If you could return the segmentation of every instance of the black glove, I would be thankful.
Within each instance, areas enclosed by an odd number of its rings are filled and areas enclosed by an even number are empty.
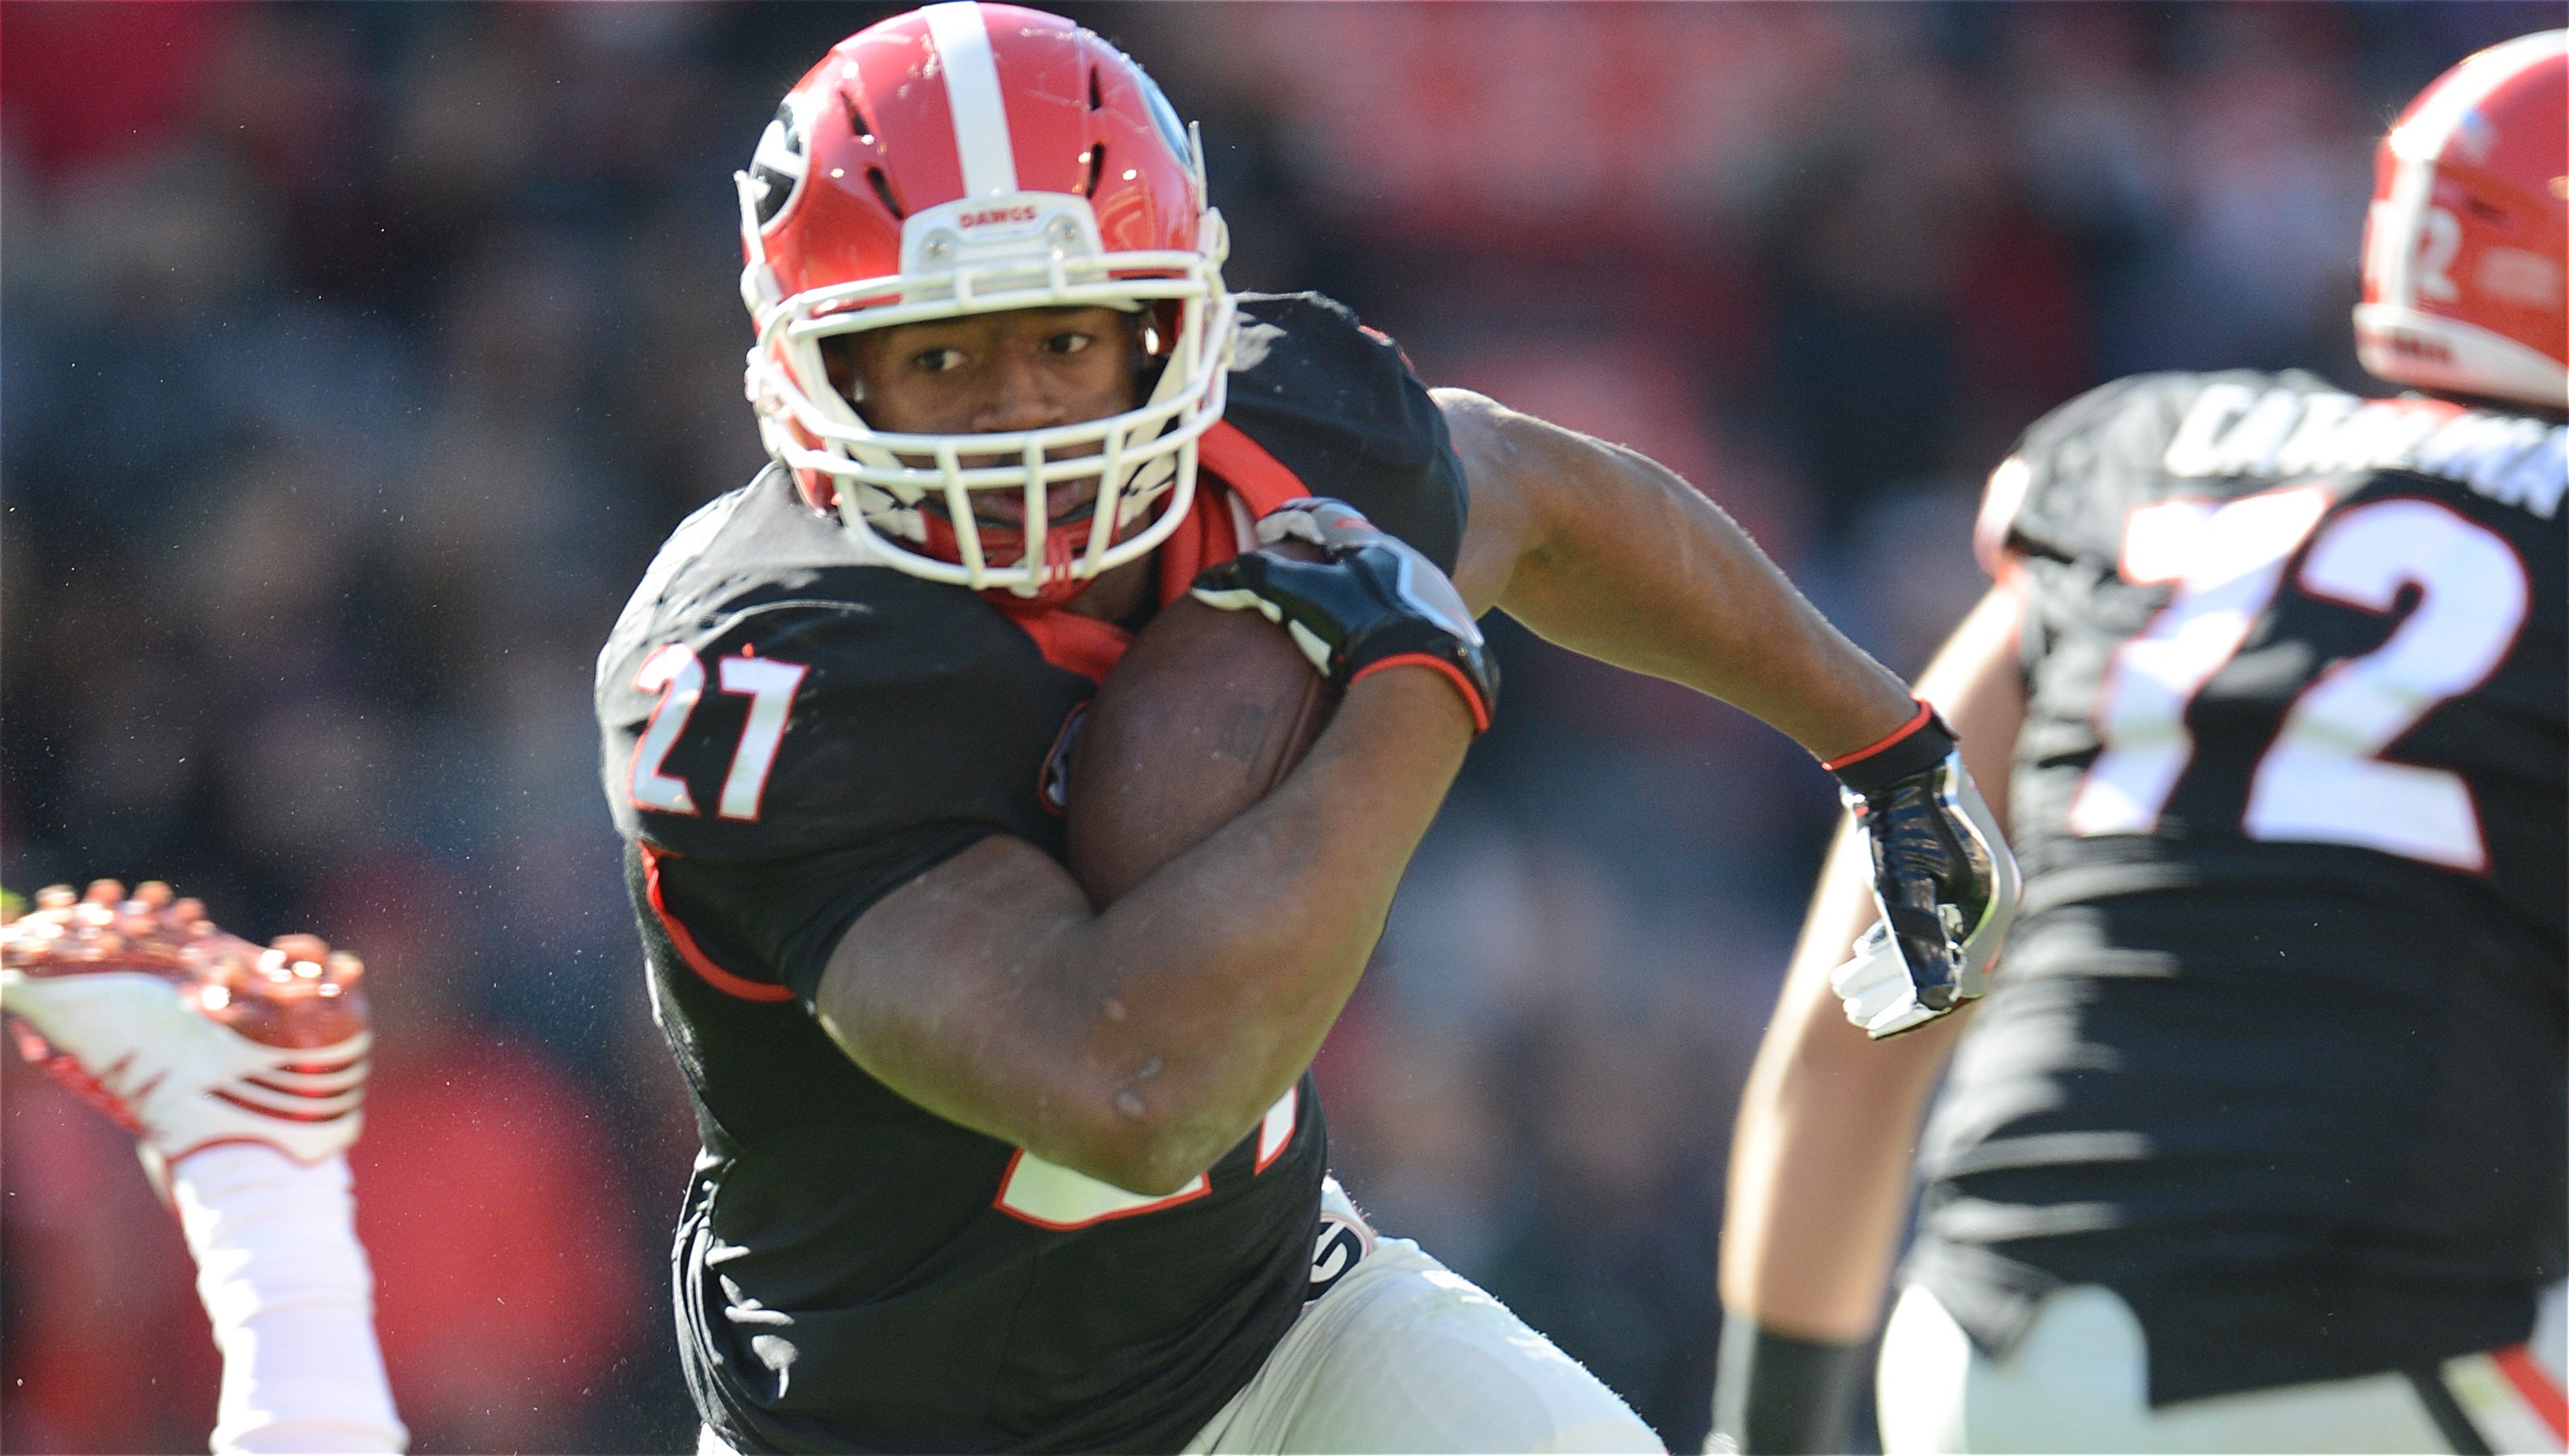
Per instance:
[[[1844,1451],[1848,1413],[1864,1346],[1806,1340],[1763,1329],[1744,1315],[1726,1312],[1720,1329],[1713,1400],[1713,1426],[1704,1448],[1711,1453],[1777,1456]]]
[[[1293,539],[1319,546],[1324,559],[1304,562],[1269,549],[1255,550],[1204,569],[1193,585],[1194,597],[1221,609],[1255,609],[1284,626],[1296,644],[1333,686],[1342,689],[1373,672],[1400,665],[1425,666],[1443,673],[1462,695],[1479,731],[1488,728],[1497,696],[1499,672],[1462,598],[1439,567],[1408,545],[1372,527],[1358,512],[1338,501],[1321,498],[1292,501],[1257,522],[1258,536],[1269,546]]]
[[[1907,970],[1909,990],[1886,1000],[1847,994],[1850,1017],[1876,1038],[1894,1035],[1945,1014],[1985,991],[1988,967],[1999,951],[2020,896],[2020,876],[2001,832],[1963,765],[1951,732],[1931,708],[1923,704],[1901,731],[1867,749],[1823,765],[1840,779],[1843,799],[1867,838],[1875,894],[1889,941]],[[1867,951],[1860,941],[1856,961],[1841,970],[1860,969]]]

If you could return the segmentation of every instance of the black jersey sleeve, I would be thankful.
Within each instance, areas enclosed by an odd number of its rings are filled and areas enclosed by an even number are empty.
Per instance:
[[[897,830],[860,843],[774,862],[736,862],[658,857],[650,872],[655,913],[689,934],[688,951],[743,979],[781,983],[806,1004],[813,1002],[833,950],[856,918],[889,893],[1000,829],[990,823],[956,820]]]
[[[1044,663],[1029,639],[975,596],[873,565],[756,565],[756,545],[725,542],[676,578],[658,606],[628,613],[601,659],[597,690],[604,786],[618,829],[645,850],[662,903],[654,907],[725,972],[810,993],[839,934],[861,911],[905,882],[990,833],[1045,834],[1037,780],[1060,725],[1090,685]]]
[[[1450,572],[1458,558],[1467,513],[1465,480],[1439,409],[1393,340],[1364,326],[1342,305],[1315,293],[1240,295],[1242,310],[1225,419],[1253,439],[1314,494],[1343,500]]]

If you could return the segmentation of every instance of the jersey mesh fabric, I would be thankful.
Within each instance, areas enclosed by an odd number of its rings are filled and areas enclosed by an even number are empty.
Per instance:
[[[1041,797],[1046,763],[1066,719],[1095,688],[1089,676],[1047,660],[1036,636],[988,599],[886,568],[773,470],[682,524],[645,577],[599,661],[605,792],[628,843],[628,877],[659,1018],[693,1093],[704,1144],[678,1229],[675,1279],[682,1354],[701,1415],[730,1444],[750,1450],[1175,1450],[1238,1390],[1301,1308],[1325,1156],[1325,1129],[1309,1077],[1297,1087],[1290,1136],[1280,1150],[1253,1135],[1214,1167],[1201,1197],[1066,1228],[1045,1227],[999,1205],[1017,1150],[921,1111],[861,1071],[820,1028],[809,1006],[836,940],[881,896],[989,834],[1010,834],[1060,858],[1063,824]],[[1396,350],[1325,298],[1247,296],[1227,423],[1312,493],[1339,496],[1450,568],[1462,534],[1462,480],[1437,411]],[[754,691],[720,691],[719,662],[782,663],[757,675],[794,686],[753,804],[732,793],[758,706]],[[703,673],[692,705],[658,686],[671,660]]]
[[[1909,1267],[1989,1351],[2004,1349],[2042,1292],[2065,1281],[2112,1285],[2144,1320],[2154,1402],[2414,1365],[2523,1338],[2538,1286],[2563,1271],[2564,882],[2564,561],[2559,429],[2418,400],[2367,409],[2309,375],[2154,375],[2107,386],[2037,422],[2018,451],[2030,476],[2006,535],[2024,600],[2027,709],[2012,781],[2012,837],[2029,877],[2024,908],[1994,990],[1961,1048],[1922,1144],[1922,1235]],[[2403,662],[2446,666],[2473,641],[2493,659],[2476,681],[2408,693],[2413,713],[2376,754],[2308,727],[2367,674],[2396,677]],[[2404,827],[2371,763],[2440,771],[2468,795],[2464,819]],[[2350,543],[2397,565],[2378,611],[2346,596]],[[2295,824],[2275,809],[2318,787],[2363,806],[2356,817]],[[2450,575],[2471,561],[2523,572],[2523,602]],[[2437,652],[2401,657],[2394,637],[2442,632]],[[2169,705],[2158,722],[2139,697],[2156,681]]]

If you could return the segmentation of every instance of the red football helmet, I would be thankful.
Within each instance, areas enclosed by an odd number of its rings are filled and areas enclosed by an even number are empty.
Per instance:
[[[2505,42],[2469,57],[2426,88],[2397,120],[2380,146],[2364,255],[2363,300],[2354,313],[2361,360],[2376,376],[2427,389],[2517,402],[2557,411],[2569,407],[2569,314],[2564,314],[2564,248],[2569,248],[2569,31],[2550,31]]]
[[[1220,276],[1227,231],[1206,199],[1200,145],[1147,74],[1115,48],[1070,21],[1030,9],[968,2],[935,4],[883,21],[842,41],[788,93],[746,173],[737,175],[746,262],[741,290],[758,329],[745,380],[768,449],[817,505],[833,509],[892,565],[929,579],[1032,596],[1060,593],[1157,547],[1188,512],[1196,483],[1198,438],[1221,417],[1235,310]],[[824,337],[970,313],[1093,304],[1149,315],[1141,334],[1158,374],[1140,408],[1102,419],[1034,431],[955,436],[880,433],[829,380],[819,345]],[[1085,523],[1048,518],[1046,486],[1089,476],[1102,483]],[[975,527],[971,492],[1022,492],[1023,533]]]

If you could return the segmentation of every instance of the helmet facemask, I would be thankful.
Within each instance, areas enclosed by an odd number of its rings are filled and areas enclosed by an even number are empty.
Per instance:
[[[748,356],[746,386],[770,454],[789,468],[832,481],[839,518],[893,565],[930,580],[1055,598],[1153,550],[1174,532],[1193,504],[1200,436],[1221,418],[1236,310],[1220,276],[1224,230],[1218,211],[1203,211],[1197,250],[1107,252],[1100,244],[1092,204],[1077,194],[1019,192],[947,202],[904,219],[901,273],[808,290],[757,309],[759,340]],[[1136,408],[1102,418],[1031,431],[946,436],[878,431],[830,381],[821,340],[903,324],[1017,309],[1101,306],[1174,318],[1146,396]],[[984,532],[970,506],[976,493],[1016,492],[1024,510],[1022,533]],[[1046,499],[1053,484],[1092,478],[1102,482],[1085,522],[1052,520]],[[756,181],[739,178],[751,275],[761,271]]]

